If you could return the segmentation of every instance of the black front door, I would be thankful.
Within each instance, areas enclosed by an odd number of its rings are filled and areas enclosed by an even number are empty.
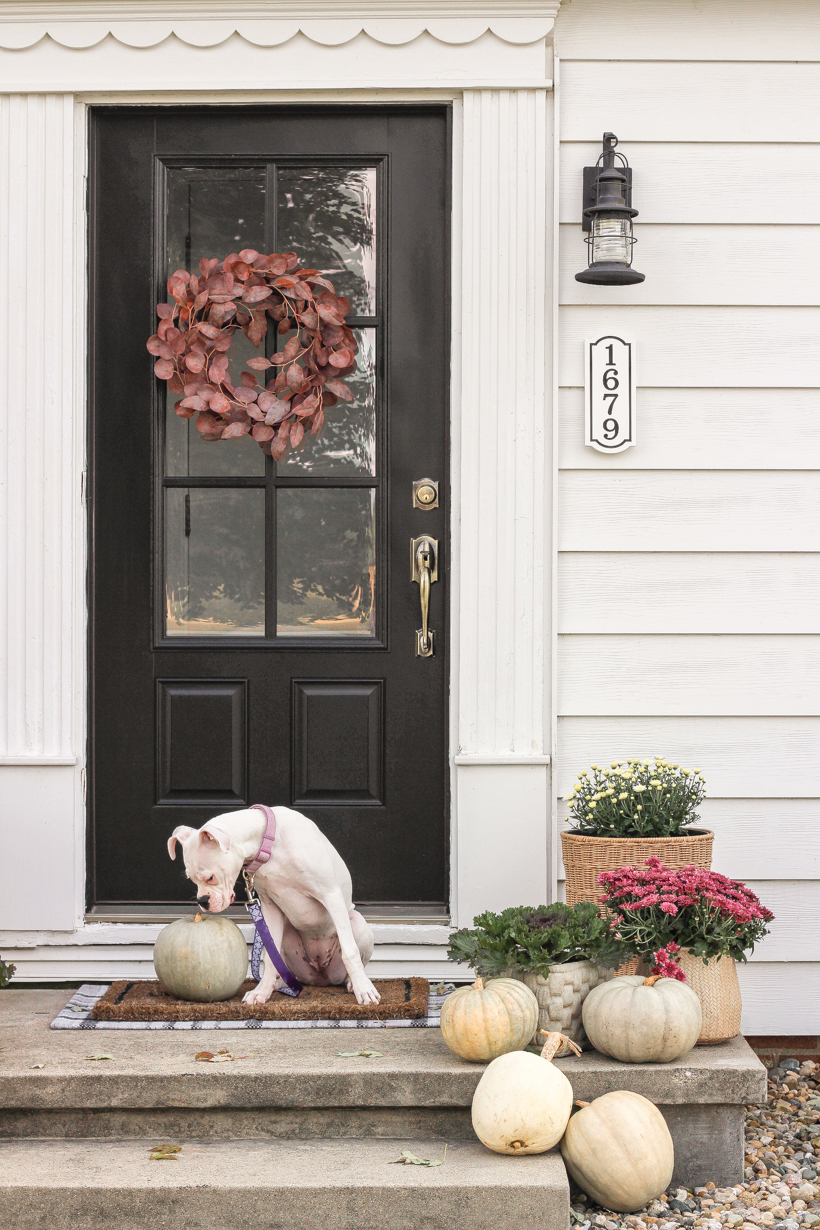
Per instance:
[[[164,848],[171,829],[256,802],[291,805],[317,821],[351,868],[356,903],[444,905],[447,899],[447,584],[448,188],[449,116],[446,108],[97,108],[91,118],[90,219],[91,286],[90,573],[90,907],[152,906],[188,900],[189,888]],[[146,346],[171,272],[244,251],[294,253],[351,303],[347,321],[359,342],[352,400],[327,407],[324,428],[275,461],[249,436],[209,442],[174,408],[178,398],[155,374]],[[248,357],[276,352],[280,341],[273,321],[258,351],[237,332],[229,376],[237,387]],[[418,654],[425,562],[438,577],[429,588],[433,655]],[[413,485],[426,477],[439,485],[418,494]],[[419,549],[421,537],[438,543],[438,553]]]

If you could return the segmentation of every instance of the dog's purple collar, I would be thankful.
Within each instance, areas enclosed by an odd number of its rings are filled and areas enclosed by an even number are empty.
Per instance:
[[[271,849],[276,836],[276,819],[273,809],[264,804],[252,805],[251,810],[259,810],[266,816],[266,828],[258,852],[252,861],[245,865],[244,869],[249,875],[253,875],[260,867],[268,861],[271,855]]]

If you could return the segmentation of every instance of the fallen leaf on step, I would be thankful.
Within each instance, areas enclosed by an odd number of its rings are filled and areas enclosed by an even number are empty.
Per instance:
[[[86,1056],[87,1060],[97,1061],[104,1060],[113,1060],[117,1058],[121,1058],[108,1053],[96,1053]]]
[[[445,1144],[444,1156],[439,1159],[426,1159],[419,1157],[411,1152],[406,1150],[401,1152],[399,1157],[389,1164],[395,1164],[412,1165],[430,1167],[436,1167],[442,1165],[446,1159],[447,1145]]]
[[[174,1144],[163,1144],[153,1148],[150,1152],[149,1160],[178,1160],[176,1155],[180,1153],[182,1147]]]
[[[215,1063],[247,1058],[252,1057],[249,1055],[236,1056],[226,1050],[222,1050],[215,1054],[207,1051],[200,1051],[195,1056],[195,1060]]]
[[[336,1054],[340,1057],[363,1057],[367,1058],[386,1057],[382,1052],[374,1050],[366,1050],[364,1049],[357,1052],[340,1052]]]
[[[45,1063],[37,1063],[30,1065],[30,1069],[42,1069],[46,1066]]]

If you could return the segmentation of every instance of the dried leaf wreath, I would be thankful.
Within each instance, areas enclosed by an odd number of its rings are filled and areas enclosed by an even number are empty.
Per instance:
[[[289,445],[298,447],[308,429],[314,436],[322,429],[325,408],[354,397],[342,379],[356,371],[357,342],[351,329],[344,323],[351,306],[317,270],[302,268],[296,253],[261,255],[251,248],[219,259],[201,259],[199,277],[177,269],[167,282],[171,302],[157,305],[160,324],[146,346],[156,358],[155,375],[167,381],[171,392],[185,395],[174,407],[179,417],[197,416],[196,426],[205,441],[227,440],[251,433],[264,451],[279,460]],[[234,387],[228,375],[230,350],[237,328],[258,348],[267,332],[269,318],[276,322],[279,336],[297,330],[271,358],[252,357],[241,375],[241,387]],[[275,375],[261,389],[256,373],[275,368]]]

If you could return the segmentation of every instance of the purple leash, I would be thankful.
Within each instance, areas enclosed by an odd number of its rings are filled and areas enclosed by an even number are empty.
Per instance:
[[[262,804],[250,808],[262,811],[266,818],[266,829],[257,855],[243,870],[247,896],[246,907],[255,925],[255,933],[251,957],[251,970],[253,978],[258,982],[260,978],[260,962],[263,946],[286,986],[278,988],[280,993],[297,998],[304,986],[291,972],[282,957],[265,922],[259,900],[253,886],[253,876],[260,867],[269,860],[276,833],[276,819],[272,809]]]

